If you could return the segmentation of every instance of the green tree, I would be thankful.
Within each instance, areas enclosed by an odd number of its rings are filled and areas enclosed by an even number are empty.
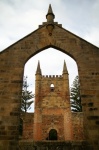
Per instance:
[[[80,91],[80,87],[79,78],[80,77],[76,76],[71,87],[70,99],[71,105],[71,110],[75,112],[81,112],[82,110],[81,100]]]
[[[27,112],[27,110],[31,108],[32,107],[30,107],[33,102],[34,94],[33,96],[32,92],[27,90],[28,87],[27,82],[27,77],[24,77],[23,84],[22,95],[21,106],[21,110],[25,112]]]

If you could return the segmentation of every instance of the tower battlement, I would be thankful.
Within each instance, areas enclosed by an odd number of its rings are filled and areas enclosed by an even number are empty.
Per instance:
[[[42,78],[62,78],[64,76],[60,75],[42,75]]]
[[[63,70],[62,75],[42,75],[42,72],[40,66],[40,62],[38,60],[38,63],[36,73],[35,75],[39,75],[41,79],[42,78],[62,78],[64,74],[65,76],[67,74],[68,76],[68,72],[65,60],[64,61]]]

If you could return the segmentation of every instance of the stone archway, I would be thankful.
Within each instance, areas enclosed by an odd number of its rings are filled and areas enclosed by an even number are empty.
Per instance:
[[[98,67],[99,61],[99,48],[98,48],[66,30],[59,24],[54,21],[54,15],[50,6],[47,16],[47,22],[43,23],[38,29],[30,34],[9,47],[0,53],[0,94],[0,129],[2,129],[2,132],[0,132],[0,140],[1,138],[0,146],[1,150],[12,149],[16,150],[17,148],[19,135],[18,130],[20,114],[20,102],[22,85],[24,66],[25,64],[31,57],[45,49],[51,47],[61,51],[70,56],[77,62],[80,79],[81,88],[81,92],[82,102],[84,114],[84,124],[85,136],[89,143],[93,145],[95,148],[99,147],[99,141],[98,143],[99,133],[99,106],[98,108],[99,100],[99,65]],[[90,101],[93,104],[90,107]]]
[[[49,131],[49,138],[47,139],[52,140],[58,140],[57,131],[58,130],[52,129]]]

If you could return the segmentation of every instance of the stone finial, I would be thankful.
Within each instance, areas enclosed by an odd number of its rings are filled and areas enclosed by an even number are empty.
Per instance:
[[[52,8],[50,3],[49,7],[48,12],[46,16],[47,20],[47,26],[46,27],[50,36],[52,35],[52,32],[54,28],[54,21],[55,15],[53,13]]]
[[[41,72],[40,66],[40,62],[38,60],[37,71],[36,69],[36,74],[41,74],[39,75],[43,74]]]
[[[49,6],[48,12],[46,16],[47,22],[53,22],[53,20],[55,17],[55,16],[52,10],[51,3]]]
[[[65,60],[64,61],[63,70],[63,74],[68,74],[67,68]]]

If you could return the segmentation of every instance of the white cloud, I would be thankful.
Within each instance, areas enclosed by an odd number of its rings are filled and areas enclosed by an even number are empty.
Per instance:
[[[4,0],[0,2],[0,44],[4,43],[5,41],[9,41],[8,46],[12,43],[13,43],[26,35],[39,27],[37,26],[43,23],[42,22],[46,21],[46,15],[48,10],[48,6],[51,2],[53,10],[55,14],[55,21],[57,21],[60,23],[62,23],[63,27],[72,32],[83,38],[85,38],[86,34],[90,33],[91,35],[91,31],[92,27],[97,28],[96,30],[99,30],[99,12],[98,14],[99,7],[99,2],[98,0],[92,1],[93,0],[88,1],[84,0],[83,1],[75,0],[76,1],[69,0],[71,1],[65,0],[57,0],[57,2],[52,0],[37,0],[39,1],[31,0],[24,0],[24,2],[19,0]],[[7,44],[5,42],[5,47],[1,46],[0,49],[5,48]],[[88,41],[91,42],[89,37]],[[6,37],[7,40],[3,41]],[[5,38],[1,38],[4,36],[5,34]],[[96,38],[95,38],[93,42],[94,42]]]
[[[90,32],[85,35],[85,39],[89,41],[93,44],[95,44],[98,48],[99,46],[99,28],[92,27],[91,32]]]

